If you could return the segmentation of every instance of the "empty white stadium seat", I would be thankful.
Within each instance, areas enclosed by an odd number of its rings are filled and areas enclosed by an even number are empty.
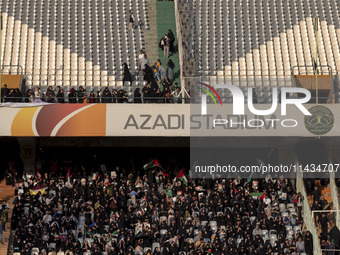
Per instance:
[[[340,24],[339,19],[340,7],[338,1],[319,1],[313,0],[295,1],[271,0],[261,1],[245,0],[195,1],[189,1],[189,14],[187,18],[189,30],[188,40],[185,44],[186,55],[194,59],[197,75],[210,76],[217,74],[219,76],[223,75],[227,77],[234,76],[235,86],[245,86],[238,82],[240,76],[246,75],[267,76],[279,76],[281,81],[280,86],[291,86],[290,76],[293,68],[298,68],[298,74],[313,74],[313,62],[316,57],[316,44],[318,48],[318,64],[324,66],[331,66],[334,75],[340,72]],[[247,86],[277,86],[279,78],[269,79],[267,83],[252,82]],[[319,16],[317,36],[317,43],[315,39],[314,17]],[[323,71],[328,71],[328,68],[323,68]]]
[[[66,86],[73,85],[77,86],[84,85],[85,78],[77,76],[68,77],[66,73],[72,70],[87,71],[88,80],[95,81],[96,85],[107,85],[108,78],[94,79],[93,74],[94,70],[100,71],[121,70],[124,62],[128,64],[132,72],[137,71],[137,62],[139,50],[144,48],[143,31],[140,25],[129,32],[128,27],[128,10],[133,10],[136,20],[144,24],[144,29],[149,27],[147,18],[145,1],[123,0],[112,1],[108,0],[96,1],[79,1],[53,0],[41,1],[36,5],[34,1],[15,0],[11,1],[2,1],[0,5],[3,19],[3,30],[1,39],[2,65],[21,65],[26,74],[32,73],[33,69],[35,74],[54,74],[58,70],[65,70],[61,77],[52,76],[47,79],[47,85],[61,85]],[[41,79],[36,79],[31,82],[39,85]]]

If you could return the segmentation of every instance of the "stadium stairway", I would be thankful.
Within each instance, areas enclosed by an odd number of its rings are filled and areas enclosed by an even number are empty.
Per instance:
[[[147,54],[149,60],[151,64],[152,64],[157,61],[158,57],[158,38],[157,33],[154,32],[157,31],[157,17],[156,0],[147,0],[146,5],[147,3],[146,9],[147,7],[148,19],[149,28],[148,30],[144,30],[145,40],[145,50]]]
[[[11,253],[8,253],[8,246],[10,242],[10,233],[11,227],[10,225],[13,207],[13,202],[15,194],[14,189],[12,186],[7,186],[5,181],[3,180],[0,184],[0,204],[2,204],[6,200],[10,208],[8,214],[8,222],[7,222],[5,227],[6,231],[4,232],[3,233],[3,242],[0,242],[0,255],[6,255]]]
[[[320,180],[316,180],[315,183],[316,187],[321,191],[321,195],[323,195],[325,200],[329,203],[329,206],[325,209],[329,210],[332,210],[333,208],[333,204],[330,187],[326,187],[321,185]],[[310,206],[311,208],[313,204],[313,198],[312,196],[308,196],[308,202]],[[321,228],[318,223],[318,225],[316,225],[317,232],[320,236],[321,232]],[[334,214],[331,214],[328,216],[329,220],[334,220]]]
[[[184,53],[183,56],[183,60],[185,64],[183,67],[183,75],[186,77],[191,77],[195,76],[196,72],[195,67],[195,58],[193,57],[190,58],[190,54],[187,54],[188,50],[189,38],[190,29],[192,29],[193,28],[189,26],[189,7],[190,9],[189,3],[184,0],[180,0],[179,3],[180,3],[178,7],[179,8],[179,12],[181,19],[181,26],[183,41],[182,41]]]
[[[332,199],[331,194],[330,187],[326,187],[321,185],[320,180],[316,180],[315,183],[315,184],[321,192],[321,193],[324,197],[324,198],[328,203],[332,203]],[[313,204],[313,200],[312,196],[308,196],[308,200],[311,207]]]
[[[176,28],[175,16],[174,1],[157,1],[157,31],[158,39],[157,44],[158,52],[158,56],[162,64],[165,69],[167,68],[167,63],[170,59],[174,62],[175,66],[175,70],[174,71],[175,75],[175,79],[173,83],[178,82],[180,85],[179,72],[179,65],[178,46]],[[175,36],[176,40],[174,44],[175,52],[170,54],[168,59],[164,58],[164,54],[162,50],[158,46],[158,44],[163,35],[167,33],[170,28]]]

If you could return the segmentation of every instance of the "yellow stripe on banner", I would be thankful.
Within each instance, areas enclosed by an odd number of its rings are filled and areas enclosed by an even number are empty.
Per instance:
[[[45,192],[47,188],[43,188],[45,189],[35,190],[30,190],[30,195],[37,195],[40,191],[42,196],[44,193],[45,195]]]
[[[32,123],[33,117],[35,113],[39,108],[37,107],[32,107],[28,108],[22,108],[16,115],[12,123],[11,130],[11,135],[14,136],[35,136],[32,127]]]

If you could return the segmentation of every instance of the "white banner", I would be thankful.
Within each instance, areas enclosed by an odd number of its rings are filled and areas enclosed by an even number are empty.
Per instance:
[[[281,112],[281,106],[278,105],[277,110],[270,115],[262,116],[256,116],[245,107],[244,115],[232,115],[232,105],[207,105],[208,115],[202,115],[200,105],[178,104],[54,104],[46,106],[17,108],[5,107],[0,107],[0,117],[1,121],[0,136],[30,137],[39,136],[80,137],[109,136],[113,137],[118,136],[134,137],[139,136],[178,137],[201,136],[250,136],[254,137],[271,136],[275,137],[294,136],[304,137],[323,136],[340,136],[340,104],[315,105],[309,104],[303,104],[312,115],[304,115],[296,106],[288,105],[286,115]],[[258,110],[270,109],[272,105],[253,105]]]

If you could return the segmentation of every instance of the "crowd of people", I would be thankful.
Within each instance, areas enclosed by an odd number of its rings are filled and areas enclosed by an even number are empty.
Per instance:
[[[287,179],[263,179],[259,180],[243,179],[190,179],[186,171],[168,172],[158,164],[148,164],[136,171],[127,171],[117,168],[112,171],[105,168],[92,169],[69,167],[67,171],[54,171],[42,174],[10,175],[17,188],[12,219],[12,229],[16,230],[13,243],[14,251],[23,254],[48,254],[52,255],[73,254],[163,254],[232,254],[236,255],[263,254],[313,254],[313,239],[309,232],[303,234],[301,230],[302,220],[300,204],[301,195],[295,193],[293,184]]]
[[[1,102],[34,102],[45,101],[49,103],[103,103],[180,103],[182,98],[181,88],[175,80],[175,65],[173,61],[169,59],[165,68],[159,59],[153,64],[150,63],[145,51],[141,50],[139,56],[137,63],[139,74],[146,82],[145,87],[134,87],[133,96],[129,88],[134,80],[127,63],[124,63],[122,69],[122,78],[123,88],[112,88],[111,92],[107,86],[101,91],[87,91],[82,85],[76,88],[72,87],[69,91],[65,92],[61,86],[52,87],[50,85],[43,93],[37,85],[33,89],[29,88],[24,94],[18,89],[8,89],[6,84],[1,90]],[[169,29],[167,34],[162,37],[159,43],[159,47],[164,51],[164,58],[169,58],[170,53],[175,51],[174,43],[175,39],[174,33]],[[129,12],[129,28],[132,29],[135,23],[135,19],[131,9]]]
[[[1,102],[21,102],[23,96],[21,92],[18,88],[9,88],[8,89],[7,84],[3,84],[5,85],[1,88]]]
[[[175,75],[174,72],[175,65],[171,59],[167,62],[167,68],[164,67],[159,59],[151,66],[149,66],[149,61],[144,51],[141,51],[139,60],[138,61],[138,69],[143,75],[146,85],[143,87],[133,87],[133,93],[130,93],[129,85],[131,85],[132,80],[132,76],[126,63],[123,66],[123,82],[126,86],[122,87],[121,89],[105,87],[102,91],[93,91],[87,92],[83,85],[76,88],[72,87],[69,92],[65,92],[61,86],[57,86],[55,89],[51,86],[48,87],[46,92],[43,93],[38,86],[28,90],[23,96],[19,89],[8,89],[6,84],[1,90],[2,102],[37,102],[44,101],[50,103],[130,103],[180,103],[182,98],[181,88],[177,82],[173,84]]]
[[[35,102],[62,103],[68,102],[69,103],[174,103],[181,102],[182,95],[181,94],[181,90],[177,82],[173,86],[166,76],[160,89],[157,83],[147,83],[143,88],[137,87],[134,90],[130,95],[125,89],[117,89],[113,88],[110,90],[107,86],[101,91],[92,91],[88,93],[82,85],[78,89],[72,88],[67,93],[59,86],[57,86],[55,91],[52,86],[49,86],[46,92],[42,93],[39,87],[34,87],[34,89],[28,89],[24,97],[19,90],[15,89],[13,93],[3,94],[2,101],[3,103],[16,102],[20,103]]]
[[[319,236],[321,248],[327,250],[340,249],[340,232],[335,223],[335,216],[332,212],[326,211],[332,209],[331,204],[323,196],[321,191],[316,183],[318,183],[323,187],[327,187],[329,184],[329,179],[306,179],[305,182],[306,189],[312,200],[311,210],[314,211],[314,216],[315,224],[318,228],[320,233]],[[334,255],[335,253],[331,251],[327,251],[325,255]]]

